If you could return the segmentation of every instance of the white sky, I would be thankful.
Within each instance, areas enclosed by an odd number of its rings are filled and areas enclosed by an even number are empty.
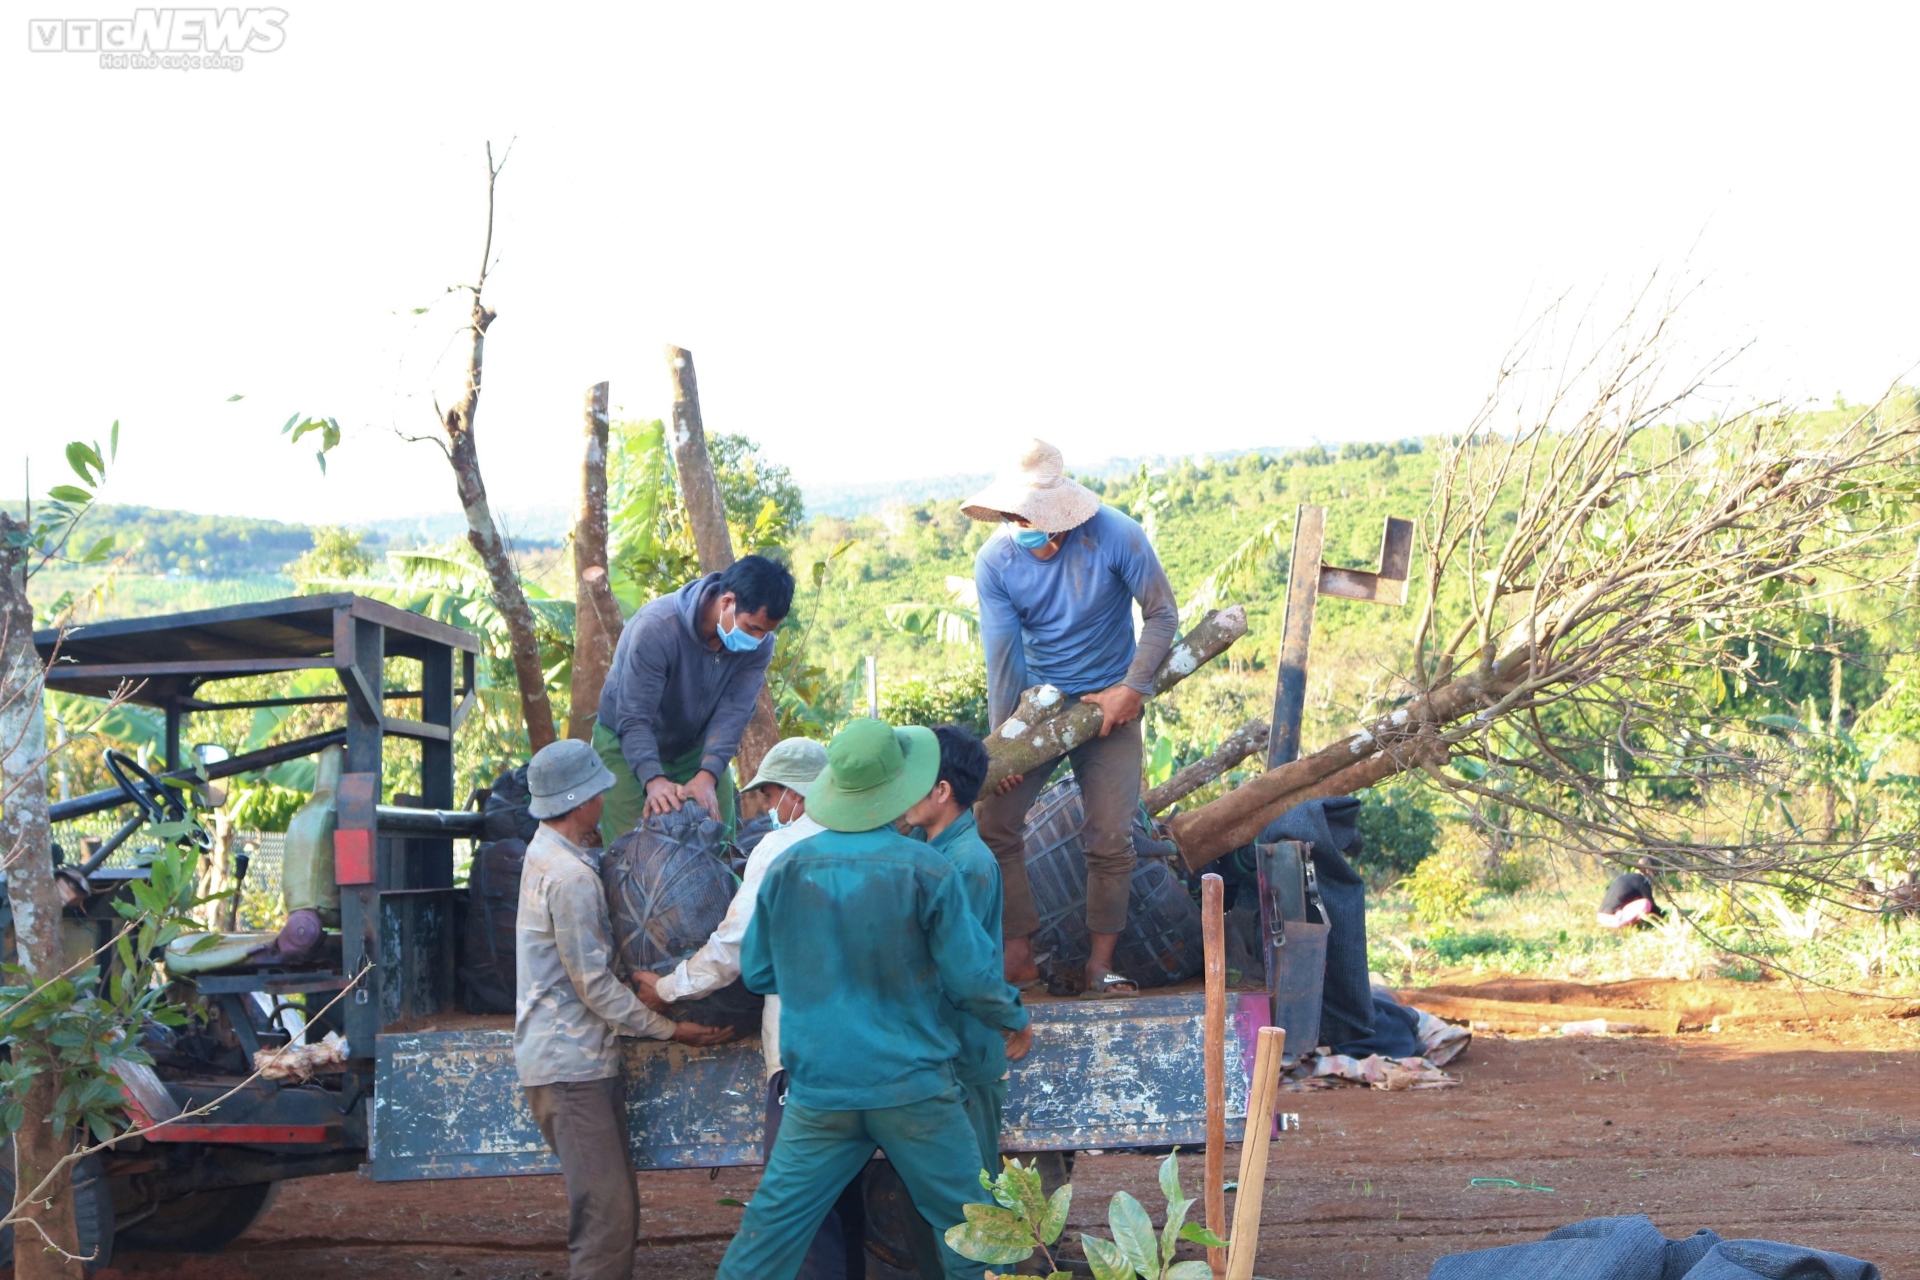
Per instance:
[[[456,509],[438,451],[396,443],[392,428],[432,431],[433,359],[458,324],[452,305],[408,316],[475,271],[484,221],[482,142],[518,138],[502,180],[480,449],[496,503],[511,510],[572,500],[582,389],[603,377],[631,415],[665,413],[664,342],[694,350],[709,429],[749,432],[807,482],[869,481],[988,469],[1016,436],[1046,434],[1082,466],[1110,456],[1421,434],[1462,425],[1522,323],[1562,290],[1586,298],[1682,265],[1706,281],[1683,324],[1700,351],[1751,340],[1726,394],[1869,398],[1920,358],[1920,120],[1911,77],[1920,6],[1588,5],[640,4],[569,17],[556,7],[286,1],[285,46],[233,71],[103,70],[91,55],[30,53],[19,29],[33,16],[122,17],[131,5],[12,3],[0,87],[7,155],[0,484],[11,497],[27,454],[39,491],[60,478],[59,444],[123,420],[122,457],[108,499],[287,519],[354,520]],[[275,433],[291,411],[336,414],[350,431],[327,477]]]

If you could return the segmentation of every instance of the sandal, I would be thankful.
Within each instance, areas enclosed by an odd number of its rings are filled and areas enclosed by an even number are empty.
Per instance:
[[[1139,983],[1117,972],[1107,972],[1101,974],[1092,986],[1084,994],[1086,998],[1105,998],[1136,994],[1139,989]]]

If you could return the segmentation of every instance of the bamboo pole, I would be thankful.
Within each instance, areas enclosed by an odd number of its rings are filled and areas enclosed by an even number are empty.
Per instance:
[[[1225,1130],[1225,1040],[1226,1002],[1223,903],[1223,879],[1210,873],[1202,877],[1202,906],[1206,994],[1204,1036],[1206,1147],[1204,1191],[1206,1226],[1218,1236],[1227,1229],[1224,1186]],[[1207,1259],[1216,1280],[1226,1275],[1226,1249],[1208,1248]]]
[[[1266,1027],[1260,1030],[1253,1076],[1250,1086],[1227,1269],[1225,1280],[1251,1280],[1259,1238],[1264,1186],[1285,1034],[1284,1028]]]

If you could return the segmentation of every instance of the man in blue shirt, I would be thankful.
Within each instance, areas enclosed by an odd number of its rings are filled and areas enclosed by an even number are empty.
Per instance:
[[[1019,461],[1018,469],[963,505],[965,515],[1003,525],[976,554],[975,577],[987,665],[990,718],[997,729],[1013,711],[1022,691],[1044,683],[1102,709],[1101,735],[1068,754],[1085,803],[1083,837],[1088,874],[1086,909],[1091,942],[1085,987],[1102,994],[1135,989],[1136,983],[1113,971],[1113,949],[1125,922],[1135,855],[1131,837],[1142,771],[1141,705],[1177,631],[1178,611],[1169,580],[1141,526],[1065,475],[1060,450],[1036,438]],[[1004,966],[1009,982],[1037,978],[1030,938],[1040,924],[1025,868],[1024,816],[1057,767],[1057,760],[1024,776],[1009,776],[979,809],[979,832],[999,862],[1005,885]],[[1132,608],[1139,604],[1143,626],[1136,644]]]
[[[894,831],[892,824],[935,788],[941,759],[933,731],[861,719],[845,727],[828,747],[828,766],[807,795],[808,815],[827,829],[794,846],[768,871],[741,949],[742,978],[751,990],[781,997],[780,1055],[788,1077],[788,1099],[779,1135],[758,1188],[719,1269],[718,1280],[792,1280],[828,1207],[878,1147],[886,1154],[937,1237],[964,1219],[963,1205],[979,1198],[979,1147],[954,1069],[963,1048],[945,1014],[949,1003],[1001,1033],[1009,1059],[1023,1057],[1032,1040],[1018,993],[1003,981],[997,950],[970,909],[961,876],[943,855]],[[940,1246],[948,1277],[979,1280],[985,1269]]]

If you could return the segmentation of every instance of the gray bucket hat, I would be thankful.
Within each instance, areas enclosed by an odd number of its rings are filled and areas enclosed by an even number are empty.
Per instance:
[[[528,783],[531,794],[530,815],[542,820],[563,815],[613,787],[617,780],[590,744],[574,739],[562,739],[548,745],[535,754],[528,768]]]
[[[828,755],[826,745],[804,737],[791,737],[779,741],[763,758],[752,780],[740,790],[745,793],[770,784],[781,785],[805,798],[815,781],[827,766]]]

